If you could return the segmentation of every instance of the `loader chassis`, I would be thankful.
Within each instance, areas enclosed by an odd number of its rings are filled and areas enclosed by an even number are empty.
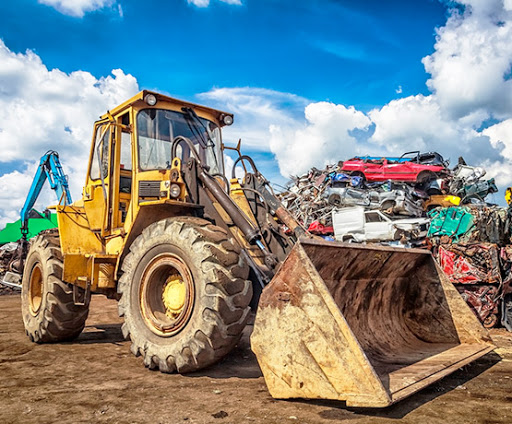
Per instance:
[[[294,397],[343,399],[355,406],[386,406],[431,383],[492,349],[490,338],[460,298],[453,298],[453,288],[448,287],[428,254],[389,248],[355,250],[351,245],[316,241],[277,199],[270,186],[250,157],[240,155],[235,164],[246,169],[244,179],[225,178],[220,128],[233,122],[232,114],[177,100],[153,92],[143,91],[106,114],[95,124],[87,174],[82,199],[71,204],[62,201],[56,206],[59,232],[45,232],[34,240],[26,258],[22,286],[23,316],[27,333],[34,342],[53,342],[77,338],[85,325],[91,293],[101,293],[118,299],[119,314],[124,318],[123,335],[132,340],[131,350],[147,367],[165,372],[190,372],[211,365],[229,352],[236,344],[249,317],[250,304],[259,308],[251,342],[272,394],[278,397]],[[404,368],[400,361],[401,344],[386,343],[398,335],[412,340],[406,361],[413,383],[390,389],[382,362],[390,369]],[[405,301],[408,316],[405,322],[398,307],[389,308],[386,302]],[[428,264],[428,279],[423,282],[414,265]],[[449,340],[436,334],[439,327],[451,328]],[[430,307],[443,312],[443,322],[432,318]]]

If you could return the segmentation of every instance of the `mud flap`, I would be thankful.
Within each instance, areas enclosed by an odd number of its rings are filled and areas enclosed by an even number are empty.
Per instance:
[[[435,262],[430,253],[423,250],[368,246],[302,239],[293,249],[271,282],[263,291],[258,308],[251,343],[271,395],[275,398],[310,398],[344,400],[349,406],[384,407],[401,400],[493,350],[491,338]]]

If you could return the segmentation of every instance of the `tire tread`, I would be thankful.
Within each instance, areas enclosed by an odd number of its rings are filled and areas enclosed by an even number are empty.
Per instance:
[[[136,355],[143,355],[144,363],[148,368],[156,368],[163,372],[172,372],[177,371],[181,373],[196,371],[215,363],[227,354],[239,340],[243,329],[248,319],[250,310],[249,303],[252,297],[252,283],[247,280],[248,268],[242,261],[239,248],[229,241],[227,232],[203,219],[192,217],[182,217],[165,219],[149,225],[134,242],[122,265],[122,275],[119,280],[118,292],[121,296],[118,310],[119,316],[124,317],[123,334],[132,339],[132,351]],[[178,241],[195,255],[201,256],[200,268],[207,281],[203,298],[197,299],[194,307],[202,308],[201,315],[207,319],[201,320],[201,328],[196,328],[190,340],[171,354],[166,350],[161,348],[155,343],[149,342],[139,335],[130,312],[130,303],[131,277],[134,273],[137,263],[142,257],[147,249],[153,246],[152,239],[165,234],[174,242]]]

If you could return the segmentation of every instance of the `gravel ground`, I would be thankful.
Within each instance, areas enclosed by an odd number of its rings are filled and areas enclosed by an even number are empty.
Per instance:
[[[268,392],[255,358],[250,350],[248,337],[251,330],[249,325],[242,340],[232,353],[220,363],[204,371],[188,375],[165,375],[145,369],[140,358],[136,358],[130,353],[129,342],[123,340],[115,301],[99,296],[93,296],[90,316],[85,330],[75,342],[41,345],[31,343],[25,335],[20,310],[20,296],[0,296],[0,423],[204,423],[329,423],[346,421],[352,423],[512,423],[512,335],[501,329],[491,331],[498,348],[493,352],[407,399],[386,409],[375,410],[348,408],[341,402],[325,401],[285,401],[272,399]]]

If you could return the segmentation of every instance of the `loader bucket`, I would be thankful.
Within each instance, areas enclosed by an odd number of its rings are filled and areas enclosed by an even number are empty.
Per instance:
[[[430,253],[424,250],[368,246],[302,239],[293,249],[271,282],[263,291],[258,308],[251,343],[271,394],[275,398],[310,398],[344,400],[348,406],[383,407],[401,400],[493,350],[492,340],[456,290],[434,261]]]

